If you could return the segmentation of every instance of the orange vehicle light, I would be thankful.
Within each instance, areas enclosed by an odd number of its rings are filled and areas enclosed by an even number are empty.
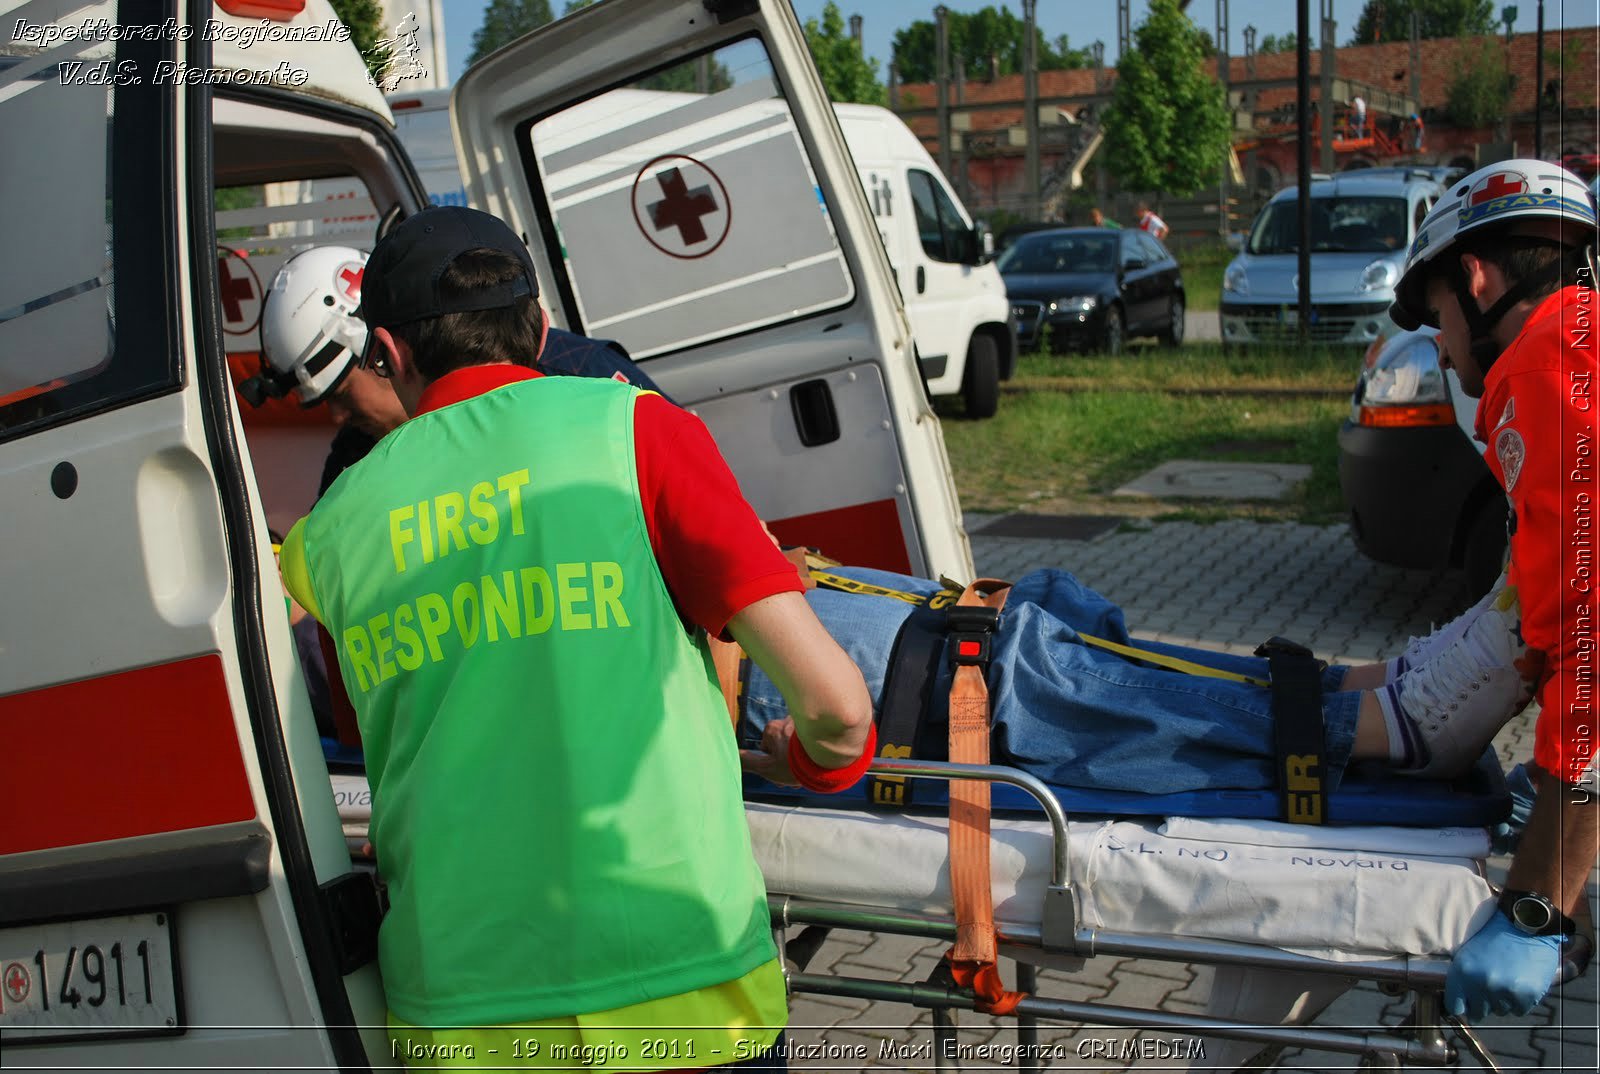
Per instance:
[[[1358,421],[1359,425],[1382,428],[1449,425],[1455,422],[1454,409],[1446,403],[1417,406],[1363,406],[1359,408]]]

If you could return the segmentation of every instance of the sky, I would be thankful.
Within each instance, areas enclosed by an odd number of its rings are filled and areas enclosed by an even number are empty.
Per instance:
[[[1107,64],[1116,63],[1117,7],[1115,0],[1038,0],[1036,18],[1047,40],[1066,33],[1073,48],[1086,47],[1096,40],[1104,41]],[[919,19],[932,21],[935,0],[835,0],[847,22],[850,14],[862,14],[864,47],[867,57],[877,59],[879,79],[886,78],[895,31]],[[1230,54],[1243,55],[1243,28],[1255,25],[1258,43],[1269,34],[1280,36],[1295,31],[1297,4],[1292,0],[1230,0],[1228,11]],[[463,72],[473,34],[481,23],[484,0],[444,0],[449,68],[453,82]],[[1600,21],[1598,0],[1545,0],[1546,32],[1565,26],[1588,26]],[[1333,16],[1337,23],[1336,40],[1342,45],[1350,39],[1365,0],[1333,0]],[[1191,0],[1189,14],[1200,27],[1214,34],[1217,21],[1217,0]],[[951,11],[974,12],[994,2],[1021,17],[1021,0],[944,0]],[[1538,0],[1517,0],[1516,32],[1534,32]],[[820,17],[827,0],[791,0],[800,22]],[[1136,27],[1147,12],[1147,0],[1132,0],[1131,25]],[[1312,22],[1317,19],[1323,0],[1309,0]],[[552,0],[551,8],[559,13],[565,6],[564,0]],[[1496,15],[1507,3],[1495,0]]]

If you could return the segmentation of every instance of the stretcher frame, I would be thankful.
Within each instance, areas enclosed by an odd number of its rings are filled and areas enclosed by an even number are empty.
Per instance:
[[[1238,942],[1116,932],[1085,926],[1072,872],[1066,813],[1046,784],[1030,774],[1010,767],[878,758],[869,767],[874,774],[937,780],[969,779],[1010,784],[1035,797],[1051,825],[1053,844],[1051,871],[1040,924],[995,921],[1002,954],[1016,962],[1017,988],[1030,994],[1016,1008],[1018,1043],[1016,1068],[1031,1072],[1041,1070],[1038,1032],[1041,1019],[1123,1028],[1155,1028],[1277,1046],[1309,1048],[1361,1056],[1373,1069],[1398,1069],[1407,1064],[1441,1066],[1455,1063],[1459,1053],[1445,1031],[1454,1028],[1466,1047],[1490,1070],[1500,1069],[1489,1050],[1465,1023],[1445,1015],[1441,1001],[1449,960],[1416,956],[1334,962],[1275,948]],[[1035,996],[1038,967],[1025,956],[1031,951],[1048,957],[1051,968],[1073,971],[1098,954],[1167,961],[1324,975],[1374,983],[1389,995],[1414,994],[1408,1025],[1388,1033],[1293,1024],[1264,1026],[1215,1017]],[[910,912],[769,893],[769,910],[791,993],[898,1002],[933,1012],[935,1069],[951,1069],[957,1032],[954,1011],[979,1011],[973,993],[935,979],[918,983],[805,972],[808,964],[832,929],[955,940],[954,916]],[[787,939],[787,929],[804,926],[797,938]]]

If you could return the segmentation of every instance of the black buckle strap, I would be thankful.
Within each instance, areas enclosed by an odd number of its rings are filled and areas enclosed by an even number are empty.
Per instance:
[[[998,623],[999,613],[993,608],[974,605],[955,605],[948,608],[949,661],[952,666],[975,666],[986,673],[991,657],[991,642]]]
[[[1255,655],[1268,659],[1274,724],[1275,759],[1283,820],[1291,823],[1321,824],[1326,822],[1325,738],[1321,678],[1327,664],[1315,658],[1307,647],[1276,635],[1258,647]]]
[[[930,701],[946,633],[946,613],[923,604],[915,607],[899,628],[886,668],[878,721],[878,758],[909,759],[916,755],[915,748]],[[872,804],[900,808],[912,804],[914,784],[902,776],[871,775],[869,779],[868,798]]]

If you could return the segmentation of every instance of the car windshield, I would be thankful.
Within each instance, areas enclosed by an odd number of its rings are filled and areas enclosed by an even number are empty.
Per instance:
[[[1314,197],[1311,202],[1312,252],[1386,252],[1405,248],[1407,227],[1406,204],[1404,198],[1375,196]],[[1297,199],[1289,199],[1272,203],[1264,210],[1253,229],[1247,248],[1249,253],[1259,255],[1298,253],[1299,224]]]
[[[1073,234],[1026,235],[1004,252],[997,262],[1000,273],[1045,273],[1112,272],[1116,265],[1116,236]]]

